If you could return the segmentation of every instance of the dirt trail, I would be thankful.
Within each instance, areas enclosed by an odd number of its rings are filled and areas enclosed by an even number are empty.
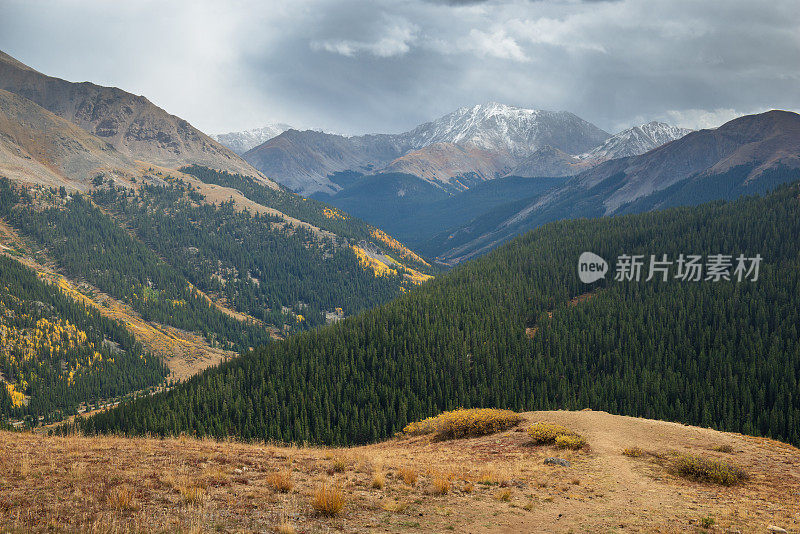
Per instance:
[[[699,526],[702,518],[712,518],[715,524],[731,525],[743,532],[765,532],[768,525],[782,525],[792,533],[800,530],[800,450],[776,442],[674,423],[613,415],[605,412],[589,411],[573,412],[558,411],[529,413],[531,419],[560,423],[585,435],[592,448],[586,460],[574,462],[575,471],[582,485],[592,485],[602,497],[589,500],[568,499],[558,507],[558,513],[543,510],[524,516],[492,532],[558,532],[570,530],[592,532],[602,528],[638,532],[682,532]],[[661,466],[646,458],[631,458],[621,454],[624,448],[639,447],[646,451],[660,453],[675,451],[729,460],[746,467],[754,477],[745,487],[731,488],[689,482],[672,476]],[[731,445],[735,453],[727,454],[713,451],[719,445]],[[771,479],[775,472],[782,472],[780,484]],[[774,466],[775,471],[764,469],[765,464]]]

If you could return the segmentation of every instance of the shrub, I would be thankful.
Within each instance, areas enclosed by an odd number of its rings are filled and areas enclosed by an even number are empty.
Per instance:
[[[339,514],[343,508],[345,502],[343,493],[339,488],[327,486],[325,483],[315,491],[314,497],[311,505],[318,514],[331,517]]]
[[[561,448],[565,448],[580,449],[586,445],[585,439],[575,432],[561,425],[547,422],[536,422],[526,430],[535,445],[551,444],[555,444]]]
[[[623,450],[622,454],[626,456],[636,458],[640,457],[644,455],[644,451],[638,447],[630,447]]]
[[[671,469],[674,473],[685,478],[697,481],[714,483],[729,486],[738,484],[747,480],[749,477],[748,473],[740,467],[725,461],[685,454],[677,454],[673,457]]]
[[[435,439],[440,440],[452,439],[485,435],[502,431],[517,425],[523,420],[522,416],[510,410],[492,409],[458,409],[452,411],[444,412],[440,415],[428,418],[422,421],[409,424],[404,428],[403,433],[410,436],[429,434],[433,434]]]
[[[700,523],[703,528],[710,528],[714,526],[716,522],[714,518],[710,516],[709,516],[702,518]]]
[[[731,445],[727,444],[722,444],[724,445],[720,445],[713,447],[713,450],[718,452],[727,453],[729,454],[733,452],[733,448]]]
[[[505,502],[509,502],[511,499],[511,490],[509,489],[504,489],[499,491],[495,494],[495,498],[500,501]]]
[[[332,464],[332,468],[334,472],[340,473],[344,472],[347,466],[346,460],[342,457],[335,457]]]
[[[287,493],[291,491],[293,487],[293,482],[291,478],[291,473],[287,470],[282,471],[276,471],[269,474],[266,480],[268,484],[276,491],[282,493]]]
[[[563,449],[567,449],[578,450],[582,448],[586,445],[586,441],[583,437],[576,435],[562,435],[564,434],[556,436],[555,441],[555,445],[559,448]]]

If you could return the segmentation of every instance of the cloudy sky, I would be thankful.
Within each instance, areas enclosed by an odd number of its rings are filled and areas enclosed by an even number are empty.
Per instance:
[[[775,108],[800,110],[800,11],[795,0],[752,1],[642,0],[595,1],[469,0],[227,0],[124,0],[0,0],[0,49],[43,72],[70,80],[114,85],[141,95],[210,133],[253,128],[273,121],[343,133],[398,132],[462,106],[492,101],[533,108],[571,111],[609,131],[656,119],[691,128],[716,126],[735,116]]]

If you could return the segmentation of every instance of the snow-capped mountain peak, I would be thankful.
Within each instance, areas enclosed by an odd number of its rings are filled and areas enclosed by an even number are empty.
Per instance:
[[[601,145],[578,156],[581,159],[602,160],[614,159],[643,154],[657,147],[682,137],[691,132],[692,130],[681,128],[657,121],[653,121],[646,124],[630,128],[616,134],[608,139]]]
[[[415,149],[438,143],[470,144],[482,149],[506,151],[514,155],[523,156],[545,145],[549,145],[569,153],[580,153],[598,145],[609,137],[607,133],[571,113],[520,108],[494,102],[461,108],[399,136],[409,146]]]
[[[210,136],[221,144],[228,147],[236,153],[240,155],[257,146],[279,135],[292,127],[282,123],[273,123],[260,128],[237,132],[231,132],[223,134],[215,134]]]

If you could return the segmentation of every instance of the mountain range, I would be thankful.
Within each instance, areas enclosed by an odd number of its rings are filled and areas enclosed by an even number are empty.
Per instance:
[[[580,173],[549,191],[480,216],[462,227],[444,232],[430,241],[425,250],[447,263],[456,263],[481,254],[521,233],[550,221],[567,218],[606,216],[649,210],[678,205],[690,205],[717,199],[732,199],[745,194],[762,193],[781,183],[795,179],[800,168],[800,114],[778,110],[737,118],[717,128],[696,131],[640,155],[608,160]]]
[[[391,173],[413,174],[443,189],[464,190],[467,185],[452,185],[460,177],[487,180],[507,174],[520,160],[538,148],[551,146],[567,153],[582,153],[598,146],[611,135],[571,113],[523,109],[496,103],[461,108],[401,134],[377,134],[348,137],[315,131],[289,130],[245,153],[243,157],[261,171],[300,194],[326,193],[332,195],[342,189],[332,178],[335,174],[348,171],[362,174]]]

